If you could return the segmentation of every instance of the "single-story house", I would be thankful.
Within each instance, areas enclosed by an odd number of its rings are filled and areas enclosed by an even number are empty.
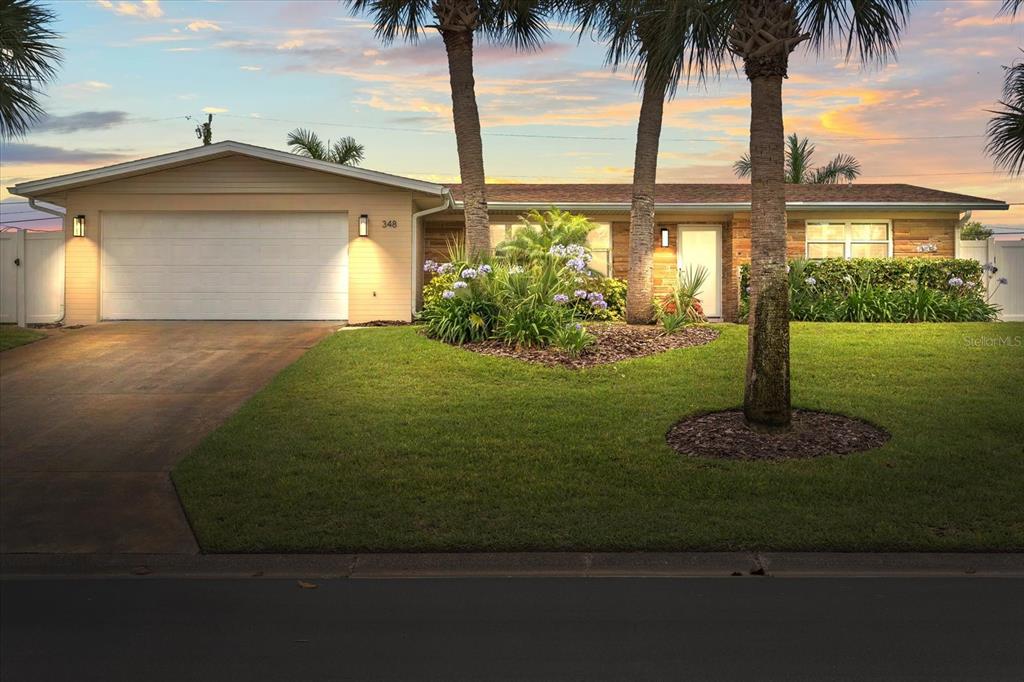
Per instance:
[[[423,284],[423,259],[444,260],[447,238],[463,232],[460,188],[330,163],[230,140],[206,146],[15,185],[11,193],[65,208],[65,323],[74,325],[121,319],[242,319],[411,320]],[[1005,202],[901,184],[787,186],[789,250],[792,257],[948,257],[957,255],[959,227],[971,210],[1006,210]],[[693,263],[706,266],[712,274],[703,297],[709,315],[733,319],[738,305],[738,268],[750,255],[749,184],[662,184],[656,194],[655,287],[666,292],[677,268]],[[597,224],[590,237],[595,269],[624,279],[628,265],[628,222],[631,188],[629,184],[489,184],[493,244],[502,239],[526,210],[554,206],[587,214]]]

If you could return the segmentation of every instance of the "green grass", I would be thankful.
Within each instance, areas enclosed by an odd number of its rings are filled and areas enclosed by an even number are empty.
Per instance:
[[[22,328],[12,324],[4,324],[0,326],[0,352],[33,342],[40,339],[45,338],[45,334],[34,329]]]
[[[1024,550],[1024,401],[1024,323],[892,325],[793,324],[793,400],[797,406],[849,414],[875,422],[892,432],[892,440],[880,450],[854,455],[785,462],[714,461],[678,456],[664,444],[669,425],[686,414],[737,406],[742,399],[746,328],[724,325],[716,343],[583,371],[552,369],[476,354],[430,341],[411,328],[362,329],[335,333],[286,370],[180,464],[173,475],[203,549],[210,551],[660,550]]]

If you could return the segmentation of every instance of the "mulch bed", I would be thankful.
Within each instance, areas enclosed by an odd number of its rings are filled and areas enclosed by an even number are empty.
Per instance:
[[[771,460],[798,459],[847,454],[878,448],[890,439],[890,433],[867,422],[842,415],[798,409],[793,411],[791,429],[778,432],[767,432],[749,428],[741,410],[728,410],[685,418],[672,426],[667,435],[668,444],[681,455],[738,460]]]
[[[577,369],[651,355],[669,350],[697,346],[709,343],[718,337],[719,332],[713,328],[695,326],[684,328],[673,335],[665,335],[660,327],[650,326],[599,323],[586,325],[588,329],[598,340],[575,359],[555,348],[514,348],[496,340],[466,343],[462,348],[486,355],[508,357],[539,364]]]
[[[347,324],[348,327],[387,327],[408,326],[412,323],[406,321],[396,320],[374,320],[361,323]]]

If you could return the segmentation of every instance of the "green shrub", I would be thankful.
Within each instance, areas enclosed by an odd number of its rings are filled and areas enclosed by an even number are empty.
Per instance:
[[[793,260],[789,270],[791,316],[794,320],[817,321],[884,322],[986,321],[994,319],[999,310],[985,299],[981,263],[968,259],[831,259],[820,261]],[[741,266],[740,316],[745,320],[749,309],[749,265]]]
[[[555,334],[554,341],[554,345],[571,357],[577,357],[586,349],[595,343],[596,339],[593,334],[589,333],[581,323],[577,322],[569,322],[560,327]]]
[[[993,231],[977,221],[970,221],[961,228],[960,237],[961,240],[986,240],[993,235]]]
[[[675,333],[689,323],[705,319],[697,294],[702,290],[708,276],[707,268],[698,265],[696,268],[690,267],[685,270],[679,269],[676,274],[676,281],[670,293],[664,297],[655,299],[654,303],[655,317],[662,325],[666,334]]]
[[[457,278],[454,273],[446,273],[444,274],[434,274],[430,280],[423,286],[423,304],[424,308],[432,306],[441,300],[444,291],[451,289],[452,286]]]
[[[587,287],[600,281],[588,273],[589,253],[582,246],[554,244],[543,258],[534,259],[526,266],[499,257],[486,262],[468,261],[464,250],[455,245],[449,247],[451,262],[440,264],[427,260],[423,269],[434,276],[424,296],[424,309],[418,317],[429,337],[458,344],[485,339],[497,339],[509,345],[525,347],[559,345],[571,353],[580,353],[595,340],[584,328],[576,328],[577,320],[604,312],[608,307],[601,293]]]
[[[598,274],[591,274],[578,283],[580,289],[593,293],[600,294],[606,306],[594,306],[592,300],[585,298],[574,297],[573,303],[577,316],[584,319],[603,321],[615,321],[623,319],[625,314],[627,284],[624,280],[613,278],[604,277]]]

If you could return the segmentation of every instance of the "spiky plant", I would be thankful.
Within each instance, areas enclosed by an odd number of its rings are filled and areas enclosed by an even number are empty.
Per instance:
[[[55,12],[33,0],[0,0],[0,137],[9,138],[24,136],[34,124],[46,114],[39,100],[42,88],[54,79],[57,67],[62,60],[62,51],[54,42],[61,37],[49,27],[56,19]]]
[[[540,261],[545,258],[552,246],[559,244],[566,246],[571,244],[586,246],[588,234],[594,229],[593,223],[585,216],[554,208],[542,212],[533,210],[521,217],[522,226],[517,228],[510,237],[496,246],[496,254],[516,263],[523,264]]]

